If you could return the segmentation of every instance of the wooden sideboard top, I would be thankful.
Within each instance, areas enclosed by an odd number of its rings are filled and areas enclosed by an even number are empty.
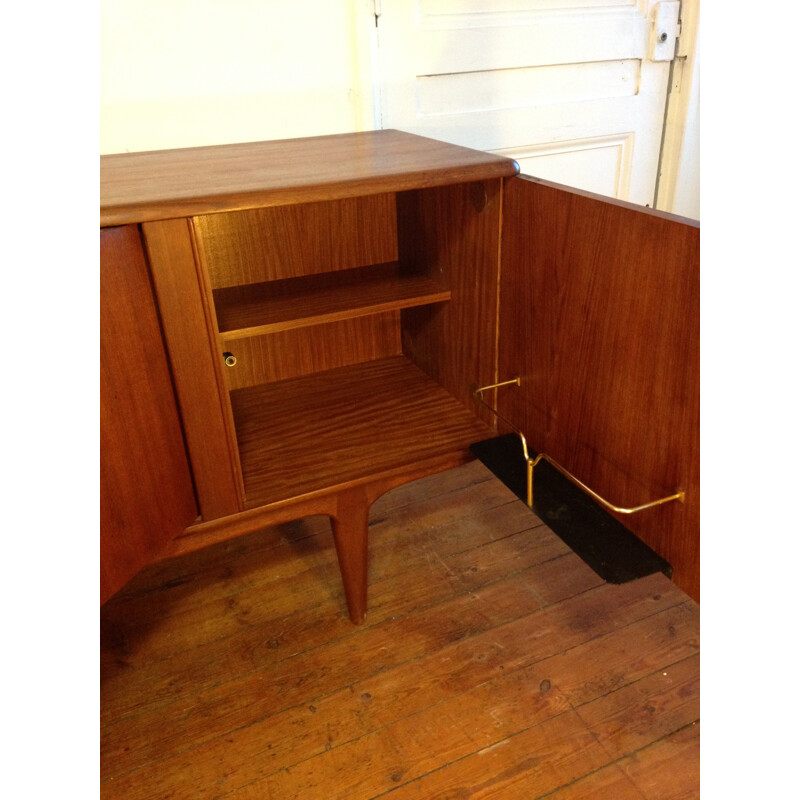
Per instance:
[[[106,155],[101,157],[101,227],[251,208],[338,199],[352,196],[435,186],[516,175],[519,166],[511,159],[394,130],[381,130],[309,138]]]

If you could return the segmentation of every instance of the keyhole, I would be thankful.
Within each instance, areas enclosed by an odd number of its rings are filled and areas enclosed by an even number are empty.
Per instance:
[[[658,39],[660,43],[664,43],[667,39],[669,35],[665,32],[663,32],[659,35]]]

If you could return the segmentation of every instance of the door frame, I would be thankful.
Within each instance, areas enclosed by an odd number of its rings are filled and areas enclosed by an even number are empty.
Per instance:
[[[682,0],[680,16],[681,31],[674,60],[671,67],[666,114],[656,189],[656,208],[699,220],[699,103],[699,0]]]

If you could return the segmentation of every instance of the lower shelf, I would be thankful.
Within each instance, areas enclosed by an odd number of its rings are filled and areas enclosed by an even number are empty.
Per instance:
[[[331,487],[354,483],[389,470],[413,465],[449,452],[468,451],[469,445],[491,435],[489,427],[403,356],[398,356],[264,385],[233,391],[231,397],[248,509]]]

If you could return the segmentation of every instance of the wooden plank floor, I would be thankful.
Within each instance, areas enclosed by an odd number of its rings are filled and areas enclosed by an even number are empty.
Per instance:
[[[316,517],[277,527],[148,568],[102,609],[102,698],[101,741],[102,797],[132,800],[177,798],[195,800],[423,798],[674,800],[699,797],[699,606],[661,574],[620,586],[605,584],[478,462],[395,489],[373,505],[370,529],[370,608],[366,624],[356,628],[348,621],[328,520]]]

